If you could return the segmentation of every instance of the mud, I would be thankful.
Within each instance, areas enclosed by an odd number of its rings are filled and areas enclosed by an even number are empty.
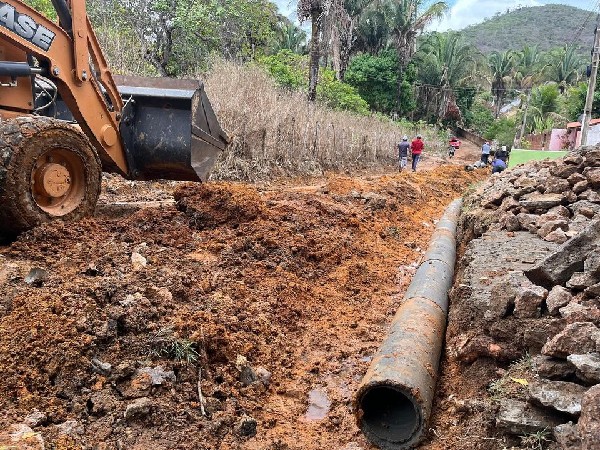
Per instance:
[[[170,183],[131,183],[106,175],[97,217],[68,224],[57,222],[34,228],[0,251],[0,430],[25,421],[45,440],[46,448],[99,449],[281,449],[370,448],[355,425],[351,399],[398,306],[411,275],[446,204],[487,173],[467,173],[459,166],[443,165],[434,170],[355,177],[334,175],[318,180],[300,180],[254,186],[222,182],[197,185]],[[114,214],[109,205],[115,202],[161,201],[159,208],[132,208]],[[45,270],[47,277],[28,284],[24,279],[35,266]]]

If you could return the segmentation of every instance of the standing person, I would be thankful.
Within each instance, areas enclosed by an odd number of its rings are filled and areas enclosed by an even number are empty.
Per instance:
[[[487,141],[482,145],[481,160],[486,166],[488,163],[488,161],[491,149],[490,145],[488,141]]]
[[[398,145],[399,168],[400,173],[406,166],[407,162],[408,153],[410,146],[408,142],[408,136],[404,135],[401,142]]]
[[[412,168],[413,172],[415,172],[423,150],[424,146],[421,135],[419,133],[413,141],[412,141],[410,146],[412,157]]]

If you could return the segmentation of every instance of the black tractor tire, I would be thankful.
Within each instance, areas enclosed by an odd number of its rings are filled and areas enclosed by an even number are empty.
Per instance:
[[[5,120],[0,123],[0,237],[12,236],[41,224],[54,220],[73,221],[93,214],[100,191],[102,170],[101,162],[96,152],[85,135],[75,127],[65,122],[50,118],[33,116],[24,116],[14,119]]]

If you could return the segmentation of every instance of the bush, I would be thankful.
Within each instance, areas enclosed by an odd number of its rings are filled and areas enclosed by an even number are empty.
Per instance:
[[[260,58],[257,61],[259,65],[267,70],[270,75],[274,78],[279,86],[295,90],[303,88],[307,85],[307,62],[306,58],[294,53],[290,50],[280,50],[277,54]]]
[[[516,124],[514,118],[500,118],[495,120],[484,134],[484,138],[497,141],[499,145],[505,145],[512,148],[515,136],[515,128]]]
[[[328,69],[322,69],[319,82],[317,89],[317,98],[331,108],[355,112],[364,115],[369,115],[369,104],[360,96],[355,88],[343,82],[336,80],[333,71]]]

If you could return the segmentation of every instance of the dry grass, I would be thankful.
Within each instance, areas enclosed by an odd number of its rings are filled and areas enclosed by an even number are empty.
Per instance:
[[[326,171],[356,171],[396,166],[396,145],[405,133],[412,139],[418,132],[424,136],[426,155],[443,155],[446,150],[445,141],[440,140],[435,128],[425,124],[412,125],[407,122],[398,123],[382,117],[366,117],[309,103],[303,92],[289,92],[277,87],[272,79],[260,68],[217,59],[212,63],[209,74],[197,77],[204,80],[208,96],[222,125],[233,139],[232,144],[218,162],[212,173],[212,179],[255,181],[285,176],[308,175],[320,175]],[[149,75],[154,71],[141,57],[141,48],[135,38],[117,39],[108,26],[99,26],[98,36],[113,72],[123,74]]]
[[[406,123],[402,126],[389,120],[375,117],[366,117],[327,108],[307,102],[303,93],[285,91],[275,86],[274,81],[259,68],[222,61],[214,62],[211,72],[205,79],[207,93],[222,125],[233,138],[233,143],[213,171],[213,179],[256,180],[289,175],[318,175],[326,171],[352,171],[396,165],[396,145],[404,134],[411,136],[421,132],[426,142],[426,152],[439,154],[445,151],[445,145],[436,138],[436,131],[425,124],[419,128],[411,127]]]

